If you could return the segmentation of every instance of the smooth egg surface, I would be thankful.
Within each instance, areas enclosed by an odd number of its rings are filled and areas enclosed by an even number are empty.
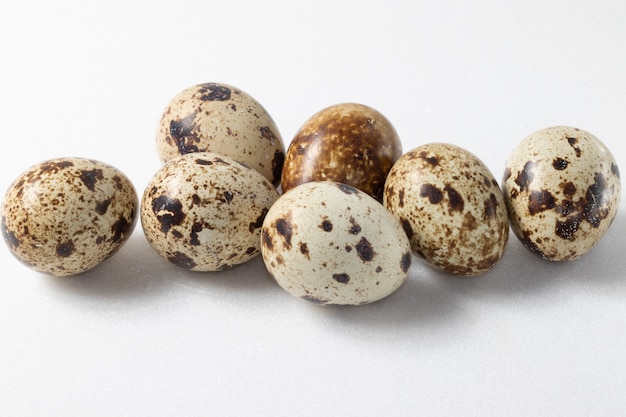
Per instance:
[[[270,207],[278,197],[275,187],[260,173],[232,159],[222,155],[200,152],[185,155],[169,161],[156,174],[145,189],[141,204],[141,221],[146,238],[158,254],[177,266],[194,271],[219,271],[247,261],[260,254],[260,233],[263,220]]]
[[[333,181],[348,184],[380,200],[386,176],[394,163],[402,155],[402,146],[394,127],[379,111],[361,104],[345,103],[331,106],[320,111],[305,122],[296,134],[288,149],[283,169],[281,186],[284,192],[305,182],[324,181]]]
[[[221,83],[206,83],[190,87],[177,94],[170,102],[162,115],[157,132],[157,149],[160,159],[165,162],[175,157],[189,153],[207,151],[227,156],[243,163],[260,172],[277,187],[279,183],[285,155],[285,148],[279,130],[270,115],[259,102],[242,90],[230,85]]]
[[[5,241],[14,255],[25,264],[35,270],[60,276],[77,274],[91,269],[114,254],[125,242],[134,229],[138,204],[136,191],[129,179],[116,168],[103,162],[82,158],[56,158],[34,165],[19,176],[10,187],[5,197],[2,212],[2,231]]]
[[[511,154],[506,164],[503,185],[504,196],[510,215],[511,227],[517,237],[529,250],[547,260],[558,261],[574,260],[588,252],[605,234],[617,213],[621,189],[619,170],[616,161],[605,145],[592,134],[577,128],[565,126],[556,126],[537,131],[520,142]]]
[[[359,305],[379,300],[393,293],[406,279],[411,262],[411,247],[398,221],[375,199],[351,186],[334,182],[309,182],[296,187],[281,196],[268,213],[264,221],[262,231],[262,254],[266,266],[279,285],[293,295],[314,303],[326,305],[333,304]]]
[[[508,240],[509,226],[506,208],[499,185],[487,167],[473,154],[457,146],[444,143],[434,143],[417,147],[401,157],[391,170],[386,181],[383,204],[401,223],[415,251],[437,268],[459,275],[478,275],[492,268],[502,257]]]

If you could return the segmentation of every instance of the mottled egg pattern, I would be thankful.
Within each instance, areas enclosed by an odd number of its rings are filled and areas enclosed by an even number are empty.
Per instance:
[[[368,195],[350,186],[333,182],[313,182],[298,186],[281,196],[267,214],[262,229],[262,253],[265,264],[280,286],[293,295],[317,304],[341,304],[356,305],[369,303],[383,298],[391,294],[405,281],[411,262],[411,250],[409,242],[400,225],[382,205]]]
[[[195,153],[182,156],[167,163],[156,173],[144,192],[141,205],[141,220],[144,232],[148,240],[157,253],[179,267],[197,271],[215,271],[222,270],[249,260],[260,253],[260,232],[263,220],[270,207],[278,197],[276,189],[266,178],[256,171],[228,157],[212,153]]]
[[[12,253],[25,264],[35,270],[60,276],[77,274],[89,270],[114,254],[132,233],[136,221],[137,195],[131,183],[125,175],[115,168],[102,162],[80,158],[57,158],[35,165],[20,175],[10,187],[5,197],[2,214],[2,234]]]
[[[405,154],[392,168],[386,181],[383,204],[401,223],[415,251],[436,267],[455,274],[466,275],[477,275],[493,267],[502,258],[508,239],[509,224],[505,205],[499,185],[489,170],[475,155],[454,145],[442,143],[435,143],[420,146]]]
[[[350,103],[331,106],[317,113],[304,123],[293,139],[288,149],[282,175],[282,189],[286,191],[300,184],[317,181],[334,181],[350,185],[380,200],[386,176],[394,163],[402,154],[402,146],[394,127],[381,113],[365,105]]]
[[[538,131],[524,139],[513,151],[506,164],[503,186],[504,197],[510,214],[511,228],[525,247],[547,260],[564,261],[576,259],[586,253],[598,242],[608,229],[617,213],[621,189],[619,171],[615,160],[604,144],[590,133],[573,127],[557,126]]]
[[[172,99],[161,118],[157,134],[157,150],[162,161],[167,161],[183,154],[206,151],[224,155],[241,162],[260,172],[277,187],[279,183],[285,154],[285,148],[279,131],[272,118],[259,102],[243,91],[227,84],[207,83],[191,87],[181,92]]]

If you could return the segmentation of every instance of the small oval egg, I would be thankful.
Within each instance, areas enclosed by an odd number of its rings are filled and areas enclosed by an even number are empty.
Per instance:
[[[401,157],[391,170],[386,181],[383,204],[401,222],[414,250],[437,268],[459,275],[477,275],[490,269],[502,258],[508,239],[509,226],[506,208],[499,185],[487,167],[473,154],[457,146],[443,143],[434,143],[417,147]]]
[[[33,166],[20,175],[9,188],[4,200],[2,214],[2,231],[5,241],[14,255],[25,264],[35,270],[58,276],[72,275],[87,271],[113,255],[126,241],[134,229],[138,204],[135,190],[129,179],[115,167],[99,161],[81,158],[58,158],[45,161]]]
[[[281,186],[284,192],[305,182],[324,181],[334,181],[347,184],[367,193],[380,201],[386,176],[394,163],[402,155],[402,146],[394,127],[381,113],[365,105],[352,103],[344,103],[325,108],[306,121],[296,134],[288,149],[283,169]]]
[[[410,244],[400,225],[382,205],[368,195],[348,185],[328,181],[307,183],[296,187],[282,195],[269,211],[264,221],[262,231],[262,253],[265,264],[280,286],[293,295],[317,304],[339,304],[356,305],[369,303],[384,298],[392,293],[405,281],[411,262]]]
[[[194,271],[219,271],[247,261],[260,254],[260,232],[263,220],[270,207],[279,196],[271,182],[257,171],[223,155],[199,152],[185,155],[169,161],[155,175],[146,188],[141,203],[141,221],[146,238],[157,253],[177,266]]]
[[[160,158],[164,162],[181,155],[194,152],[211,152],[227,156],[243,163],[260,172],[277,187],[279,183],[285,155],[285,148],[279,130],[269,114],[258,101],[245,92],[231,85],[220,83],[206,83],[190,87],[177,94],[170,102],[162,114],[157,133],[157,150]]]
[[[512,230],[527,249],[547,260],[556,261],[574,260],[588,252],[605,234],[617,213],[621,190],[619,170],[616,161],[605,145],[592,134],[576,128],[564,126],[556,126],[537,131],[521,141],[513,151],[506,163],[503,185],[504,197],[509,211]]]

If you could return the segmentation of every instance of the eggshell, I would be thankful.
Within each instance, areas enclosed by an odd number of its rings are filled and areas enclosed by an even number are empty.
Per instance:
[[[286,191],[300,184],[315,181],[334,181],[350,185],[380,200],[386,176],[394,163],[402,154],[402,146],[394,127],[381,113],[367,106],[353,103],[345,103],[331,106],[322,110],[306,121],[296,134],[288,149],[282,174],[281,188]]]
[[[5,241],[14,255],[25,264],[35,270],[60,276],[77,274],[89,270],[114,254],[125,242],[132,232],[136,223],[137,195],[129,179],[115,167],[102,162],[81,158],[56,158],[34,165],[19,176],[10,187],[4,199],[2,215],[2,231]]]
[[[263,220],[270,207],[279,196],[272,184],[258,172],[228,157],[212,153],[191,153],[172,160],[164,165],[156,174],[146,188],[141,202],[141,221],[146,238],[158,254],[177,266],[194,271],[219,271],[247,261],[260,254],[260,232]]]
[[[592,134],[573,127],[557,126],[537,131],[521,141],[513,151],[506,163],[503,185],[503,193],[510,215],[511,227],[517,237],[529,250],[547,260],[556,261],[574,260],[588,252],[605,234],[617,213],[621,189],[619,170],[616,161],[605,145]]]
[[[457,146],[443,143],[434,143],[417,147],[401,157],[390,171],[385,185],[383,205],[401,222],[414,250],[437,268],[459,275],[477,275],[489,270],[502,258],[508,240],[509,226],[506,209],[499,185],[487,167],[473,154]]]
[[[188,88],[176,95],[164,111],[159,124],[156,143],[159,156],[165,162],[183,154],[206,151],[224,155],[241,162],[260,172],[277,187],[279,183],[285,154],[285,148],[279,130],[269,114],[258,101],[243,91],[231,85],[220,83],[205,83]]]
[[[396,290],[405,281],[411,262],[410,244],[399,223],[373,198],[351,186],[334,182],[312,182],[295,187],[280,197],[267,214],[262,227],[262,252],[265,265],[281,287],[293,295],[317,304],[365,304],[384,298]]]

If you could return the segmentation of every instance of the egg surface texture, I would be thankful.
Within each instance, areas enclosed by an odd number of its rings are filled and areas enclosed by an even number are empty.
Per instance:
[[[350,186],[333,182],[314,182],[298,186],[281,196],[267,214],[262,228],[262,253],[265,264],[280,286],[293,295],[318,304],[356,305],[369,303],[384,298],[393,292],[405,281],[411,262],[410,244],[400,225],[382,205],[368,195]]]
[[[473,154],[457,146],[443,143],[434,143],[418,147],[405,154],[392,168],[386,182],[384,194],[384,205],[401,223],[415,251],[437,268],[459,275],[477,275],[490,269],[502,258],[508,239],[509,227],[506,208],[499,185],[487,167]]]
[[[211,153],[192,153],[172,160],[164,165],[155,175],[144,192],[141,205],[141,222],[147,239],[156,252],[175,265],[186,269],[198,271],[219,271],[247,261],[260,253],[260,232],[263,220],[270,207],[278,197],[276,189],[266,178],[256,171],[228,157]]]
[[[2,231],[5,241],[14,255],[25,264],[35,270],[60,276],[77,274],[89,270],[111,256],[123,245],[134,229],[138,204],[135,189],[127,177],[117,169],[103,162],[81,158],[59,158],[45,161],[33,166],[20,175],[9,188],[4,200],[2,212]]]
[[[268,112],[250,95],[235,87],[220,83],[205,83],[185,89],[173,98],[163,113],[157,133],[157,149],[161,160],[165,162],[175,157],[189,153],[206,151],[224,155],[241,162],[260,172],[277,187],[279,183],[285,154],[285,148],[278,129]]]
[[[335,181],[353,186],[380,200],[386,176],[394,163],[402,155],[402,146],[394,127],[381,113],[365,105],[350,103],[331,106],[319,112],[306,121],[296,134],[288,149],[282,175],[282,190],[286,191],[300,184],[316,181]]]
[[[590,133],[573,127],[557,126],[538,131],[525,138],[513,151],[506,163],[503,186],[503,191],[510,215],[511,227],[518,239],[531,251],[547,260],[564,261],[576,259],[589,251],[605,234],[617,213],[621,190],[619,170],[614,157],[603,143]]]

